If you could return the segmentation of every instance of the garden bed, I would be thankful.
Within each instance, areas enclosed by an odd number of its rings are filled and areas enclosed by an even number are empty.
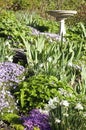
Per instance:
[[[52,21],[48,21],[38,17],[35,18],[28,15],[24,19],[20,20],[16,17],[16,13],[9,11],[5,12],[2,12],[2,15],[0,15],[0,130],[71,130],[69,129],[76,130],[86,130],[86,43],[85,45],[86,37],[86,25],[82,23],[78,23],[74,26],[67,27],[67,33],[64,37],[66,41],[59,41],[55,38],[54,40],[49,34],[56,34],[59,27],[57,22],[52,24]],[[40,33],[34,36],[31,28],[33,27]],[[51,25],[53,25],[53,29],[51,29]],[[45,37],[49,35],[49,37]],[[45,23],[44,25],[43,20]]]

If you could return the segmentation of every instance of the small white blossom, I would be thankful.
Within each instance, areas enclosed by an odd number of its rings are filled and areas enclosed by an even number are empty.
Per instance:
[[[64,113],[63,116],[68,117],[69,115],[70,114]]]
[[[50,99],[48,102],[48,104],[53,105],[53,99]]]
[[[49,112],[46,110],[44,110],[40,108],[39,111],[42,113],[49,115]]]
[[[45,109],[49,111],[49,110],[54,109],[57,107],[57,103],[59,103],[59,101],[58,97],[54,97],[53,99],[49,98],[51,99],[49,100],[47,105],[45,105]]]
[[[62,105],[66,107],[70,106],[69,105],[69,102],[66,100],[62,100],[60,103],[60,105]]]
[[[83,110],[83,106],[79,103],[78,102],[75,108],[75,109],[82,110]]]
[[[38,66],[41,68],[45,65],[43,63]]]
[[[66,95],[67,93],[67,91],[62,88],[59,88],[59,93],[63,95]]]
[[[50,57],[47,59],[50,63],[52,61],[52,57]]]
[[[60,123],[62,121],[57,118],[55,118],[55,123]]]
[[[54,97],[53,100],[54,103],[58,103],[59,101],[58,97]]]
[[[53,101],[53,99],[50,99],[48,103],[48,105],[51,109],[55,109],[56,107],[56,106]]]

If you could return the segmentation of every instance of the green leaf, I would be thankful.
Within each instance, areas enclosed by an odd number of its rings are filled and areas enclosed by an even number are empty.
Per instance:
[[[83,23],[80,23],[81,26],[85,37],[86,37],[86,31],[85,27]]]
[[[20,124],[13,124],[12,127],[16,129],[14,130],[24,130],[24,126]]]
[[[22,88],[20,91],[20,97],[21,107],[23,108],[25,104],[24,102],[25,98],[25,96],[24,92],[25,92]]]
[[[41,53],[44,48],[45,38],[42,36],[37,38],[39,39],[36,41],[36,46],[38,51]]]

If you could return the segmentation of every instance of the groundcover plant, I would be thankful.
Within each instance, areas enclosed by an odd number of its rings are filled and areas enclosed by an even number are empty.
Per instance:
[[[42,110],[40,113],[40,110],[36,109],[32,109],[34,110],[30,111],[29,116],[20,118],[23,120],[24,123],[22,124],[26,127],[25,130],[34,130],[32,129],[41,130],[51,130],[49,122],[49,116],[48,115],[43,113]]]
[[[4,63],[0,63],[0,83],[10,82],[8,81],[17,83],[23,79],[23,77],[20,77],[19,76],[24,73],[25,70],[23,66],[10,62],[2,62]],[[19,81],[18,76],[20,79]]]
[[[19,109],[18,111],[17,103],[14,97],[11,92],[12,89],[15,88],[18,83],[22,80],[23,80],[23,77],[25,76],[19,76],[23,74],[25,70],[23,66],[10,62],[4,62],[0,63],[0,121],[2,117],[6,115],[4,114],[8,114],[13,113],[11,114],[16,113],[18,113]],[[7,125],[3,125],[3,121],[1,124],[0,122],[0,128],[1,126],[5,126]]]

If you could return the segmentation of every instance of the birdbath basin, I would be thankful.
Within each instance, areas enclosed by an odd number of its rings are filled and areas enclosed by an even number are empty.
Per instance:
[[[56,18],[56,20],[60,22],[60,29],[59,34],[60,36],[64,36],[66,33],[65,23],[65,19],[66,19],[71,16],[72,16],[77,13],[77,11],[69,10],[51,10],[46,12],[48,13],[48,14]]]

